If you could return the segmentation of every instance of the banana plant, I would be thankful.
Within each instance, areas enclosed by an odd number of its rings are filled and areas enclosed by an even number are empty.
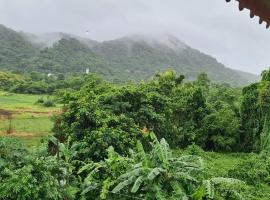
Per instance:
[[[165,139],[158,140],[153,133],[150,134],[152,141],[152,150],[150,153],[146,153],[141,143],[138,141],[137,148],[137,153],[132,154],[135,161],[131,168],[125,173],[118,178],[119,182],[111,192],[117,194],[128,190],[128,193],[144,199],[155,199],[159,200],[166,199],[189,199],[198,188],[199,182],[200,184],[199,175],[203,169],[203,163],[201,158],[196,156],[188,156],[174,157]]]
[[[119,154],[115,152],[113,147],[109,147],[107,151],[108,155],[106,159],[102,161],[96,163],[94,162],[90,162],[79,169],[78,173],[79,177],[83,177],[86,176],[83,180],[81,185],[82,189],[81,196],[82,199],[115,199],[113,198],[119,199],[117,195],[112,196],[111,189],[116,183],[117,178],[121,175],[123,171],[125,171],[129,168],[132,161],[130,158],[120,156]]]
[[[241,199],[240,195],[234,187],[241,183],[240,181],[228,178],[213,178],[205,180],[203,176],[204,172],[204,165],[201,157],[193,155],[187,155],[175,157],[170,149],[168,144],[165,139],[158,140],[154,134],[150,133],[152,149],[150,152],[146,152],[141,142],[137,142],[137,147],[135,151],[130,151],[130,157],[123,157],[116,153],[111,146],[108,150],[108,158],[97,163],[92,162],[82,167],[78,173],[79,175],[88,174],[84,180],[81,196],[87,199],[135,199],[158,200],[191,200],[216,199],[216,197],[225,196],[225,199]]]

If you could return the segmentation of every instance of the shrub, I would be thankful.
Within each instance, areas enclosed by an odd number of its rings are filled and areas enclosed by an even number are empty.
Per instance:
[[[204,154],[204,150],[200,147],[194,144],[190,145],[186,148],[186,153],[192,155],[196,155],[200,156]]]
[[[55,104],[53,100],[52,99],[48,99],[44,101],[42,105],[45,107],[55,107]]]
[[[269,184],[270,186],[270,158],[266,156],[254,156],[250,158],[239,164],[233,169],[229,171],[229,176],[242,180],[251,185],[257,185],[257,186],[261,184]]]
[[[42,96],[41,98],[39,98],[36,102],[36,104],[43,104],[44,102],[44,100]]]
[[[0,137],[0,180],[1,178],[1,173],[2,173],[4,168],[8,168],[11,169],[19,167],[21,167],[21,166],[26,160],[28,152],[24,146],[22,145],[20,141],[14,138],[6,137]]]

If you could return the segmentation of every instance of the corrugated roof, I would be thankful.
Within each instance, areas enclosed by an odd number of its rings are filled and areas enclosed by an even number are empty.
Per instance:
[[[246,8],[250,10],[250,17],[253,18],[254,16],[258,16],[260,18],[259,23],[266,22],[267,25],[266,26],[268,29],[270,26],[270,0],[235,0],[239,2],[239,10],[241,11],[245,8]],[[232,0],[227,0],[225,1],[229,2]]]

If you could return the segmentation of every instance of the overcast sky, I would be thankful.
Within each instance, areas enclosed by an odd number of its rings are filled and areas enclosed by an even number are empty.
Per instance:
[[[248,9],[241,12],[238,11],[238,3],[234,1],[228,4],[223,0],[0,0],[0,23],[16,30],[21,30],[27,32],[39,33],[50,32],[66,32],[101,41],[108,40],[127,35],[134,34],[156,34],[169,33],[174,35],[190,46],[213,56],[228,67],[242,70],[259,74],[264,69],[270,66],[270,30],[265,29],[265,24],[259,26],[257,17],[250,19]],[[88,29],[90,34],[85,34]]]

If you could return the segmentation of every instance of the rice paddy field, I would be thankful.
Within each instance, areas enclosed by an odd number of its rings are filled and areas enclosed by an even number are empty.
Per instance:
[[[36,103],[38,99],[43,98],[47,98],[49,97],[38,95],[20,94],[16,94],[4,92],[0,92],[0,136],[16,137],[22,141],[30,148],[34,148],[40,145],[42,139],[51,134],[51,130],[53,125],[52,117],[58,114],[61,110],[61,106],[57,105],[54,107],[45,107],[41,105]]]

